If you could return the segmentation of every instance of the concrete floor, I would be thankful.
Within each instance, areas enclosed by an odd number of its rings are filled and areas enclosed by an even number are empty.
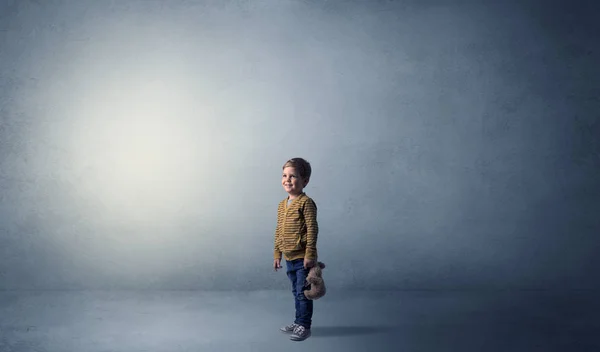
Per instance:
[[[331,290],[327,296],[315,303],[313,337],[303,342],[294,342],[278,331],[279,326],[290,322],[293,316],[293,302],[291,293],[284,291],[244,292],[154,291],[0,291],[0,351],[7,352],[55,351],[59,352],[140,351],[274,351],[278,349],[286,351],[442,351],[545,351],[600,351],[600,305],[595,292],[503,291],[448,291],[338,292]]]

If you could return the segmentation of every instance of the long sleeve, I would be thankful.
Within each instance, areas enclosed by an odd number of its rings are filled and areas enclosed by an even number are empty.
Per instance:
[[[281,204],[278,208],[277,217],[277,225],[275,230],[274,239],[274,259],[278,259],[282,258],[282,252],[280,244],[281,244],[281,234],[282,230],[281,227],[282,221],[282,217]]]
[[[317,252],[317,241],[319,229],[317,219],[317,208],[312,198],[305,203],[303,210],[303,214],[305,221],[307,231],[306,238],[307,239],[306,246],[305,258],[309,260],[317,260],[318,253]]]

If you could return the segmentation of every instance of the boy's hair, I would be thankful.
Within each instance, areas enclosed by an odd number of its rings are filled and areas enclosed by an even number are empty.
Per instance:
[[[310,178],[312,171],[311,166],[309,162],[302,158],[293,158],[289,160],[284,164],[282,169],[285,169],[287,167],[291,167],[295,168],[301,178],[308,179]]]

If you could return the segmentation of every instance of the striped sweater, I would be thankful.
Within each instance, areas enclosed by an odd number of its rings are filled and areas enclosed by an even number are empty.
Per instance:
[[[286,260],[293,260],[302,258],[317,261],[317,239],[318,233],[317,210],[315,202],[303,192],[288,205],[288,197],[279,203],[277,215],[277,225],[274,238],[274,259],[280,259],[283,255]]]

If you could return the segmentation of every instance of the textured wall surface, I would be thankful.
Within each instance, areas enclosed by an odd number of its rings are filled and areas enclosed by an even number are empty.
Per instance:
[[[277,203],[286,196],[280,185],[281,166],[290,157],[303,156],[313,164],[313,176],[306,191],[319,205],[320,259],[329,265],[325,275],[330,287],[393,288],[599,288],[598,269],[600,142],[599,58],[593,1],[564,2],[462,1],[159,1],[26,0],[0,2],[0,289],[152,288],[248,289],[288,287],[284,273],[272,273],[272,246]]]

